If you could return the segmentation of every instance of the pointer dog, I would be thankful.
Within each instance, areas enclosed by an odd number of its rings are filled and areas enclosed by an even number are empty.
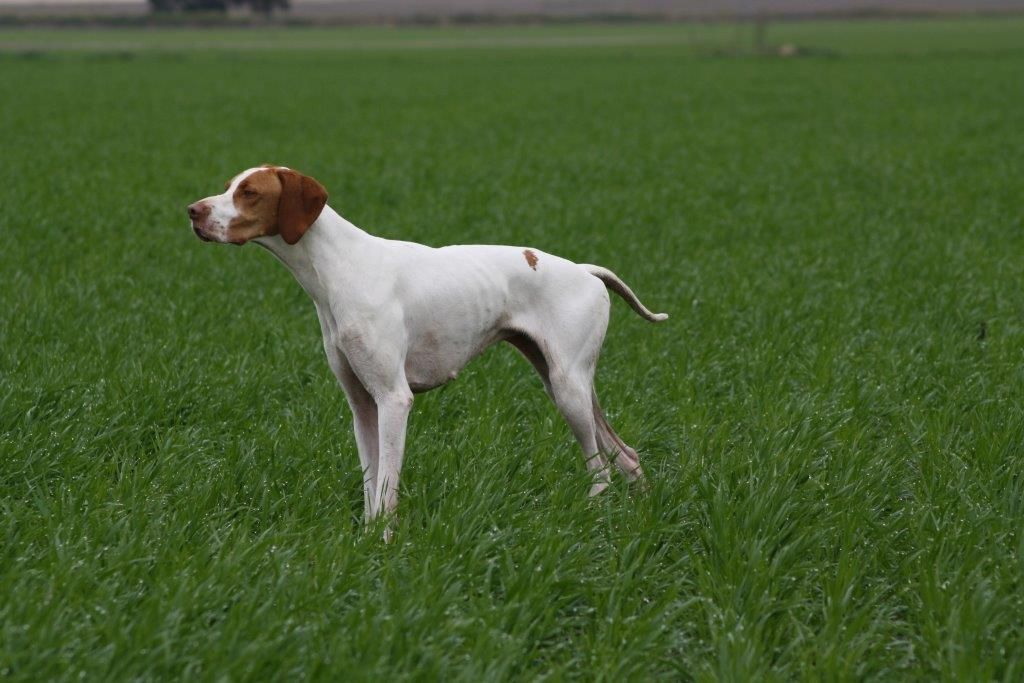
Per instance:
[[[631,480],[644,477],[636,452],[613,431],[599,405],[592,381],[608,322],[610,304],[606,288],[621,296],[639,315],[655,323],[668,315],[651,313],[615,274],[601,266],[577,264],[532,248],[474,245],[435,247],[374,237],[348,222],[326,204],[327,192],[316,180],[285,167],[267,166],[245,170],[227,183],[225,192],[193,203],[187,208],[193,231],[201,240],[240,245],[252,240],[270,251],[290,270],[315,303],[329,365],[344,390],[354,418],[355,436],[364,477],[364,508],[367,521],[395,510],[408,418],[414,395],[451,381],[468,362],[492,344],[503,340],[516,347],[537,370],[548,392],[580,444],[593,480],[590,495],[601,492],[609,483],[609,459]]]

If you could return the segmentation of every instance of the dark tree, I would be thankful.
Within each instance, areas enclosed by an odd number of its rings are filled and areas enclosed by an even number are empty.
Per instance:
[[[290,5],[290,0],[149,0],[152,11],[160,13],[205,12],[212,13],[216,12],[221,13],[226,12],[229,6],[250,7],[253,12],[269,16],[277,9],[287,9]]]
[[[237,5],[247,5],[251,7],[254,12],[269,16],[273,13],[275,9],[287,9],[290,5],[290,0],[232,0],[232,4]]]

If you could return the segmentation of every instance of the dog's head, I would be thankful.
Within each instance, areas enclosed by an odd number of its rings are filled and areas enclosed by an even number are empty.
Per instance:
[[[244,171],[227,182],[223,194],[211,196],[189,205],[188,212],[193,231],[201,240],[240,245],[252,239],[265,236],[278,235],[288,244],[295,244],[318,217],[326,204],[327,194],[322,185],[314,179],[284,167],[266,165]]]

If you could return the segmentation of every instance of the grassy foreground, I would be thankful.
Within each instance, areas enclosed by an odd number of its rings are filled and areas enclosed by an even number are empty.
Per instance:
[[[0,56],[0,275],[0,679],[547,679],[620,680],[878,679],[1019,680],[1024,674],[1024,191],[1024,23],[970,22],[774,26],[768,37],[831,50],[828,56],[791,60],[717,56],[683,39],[597,44],[396,47],[397,31],[374,49],[209,49],[202,33],[155,51],[122,47],[52,51],[45,35],[0,36],[11,52]],[[263,251],[201,245],[188,229],[183,208],[240,169],[268,160],[318,176],[339,212],[373,233],[436,244],[474,242],[525,244],[615,269],[667,323],[650,327],[616,300],[597,387],[616,429],[639,450],[652,484],[645,494],[620,485],[591,501],[577,447],[526,364],[509,349],[494,349],[470,366],[457,383],[418,398],[410,427],[398,536],[389,547],[361,529],[360,477],[347,409],[324,360],[312,305],[288,273]],[[690,27],[623,27],[665,36]]]

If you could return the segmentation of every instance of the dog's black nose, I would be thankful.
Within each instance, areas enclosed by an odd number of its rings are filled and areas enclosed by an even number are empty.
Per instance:
[[[209,214],[210,208],[205,204],[201,202],[196,202],[188,206],[188,214],[191,220],[197,220]]]

